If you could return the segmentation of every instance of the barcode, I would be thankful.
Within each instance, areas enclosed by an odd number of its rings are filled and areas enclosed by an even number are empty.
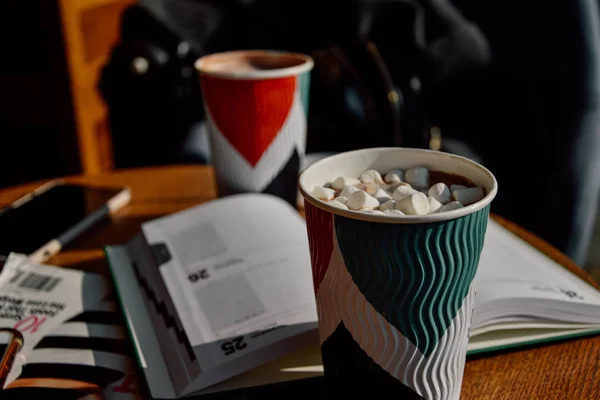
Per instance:
[[[63,278],[56,277],[30,272],[23,276],[26,272],[22,270],[18,270],[12,278],[11,277],[10,283],[17,284],[17,286],[23,288],[36,290],[41,291],[51,292],[58,284]]]

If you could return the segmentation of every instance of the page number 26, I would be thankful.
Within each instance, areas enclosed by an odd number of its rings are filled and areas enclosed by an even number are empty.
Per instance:
[[[225,355],[229,355],[241,350],[245,349],[247,347],[247,343],[244,341],[244,337],[240,336],[232,339],[221,344],[221,349],[224,353]]]

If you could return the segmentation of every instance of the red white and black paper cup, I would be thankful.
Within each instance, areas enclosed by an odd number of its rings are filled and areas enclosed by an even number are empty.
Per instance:
[[[259,192],[277,195],[295,206],[297,193],[297,181],[301,160],[305,153],[310,72],[314,64],[310,57],[302,54],[265,51],[237,51],[214,54],[203,57],[195,63],[199,73],[219,196],[248,192]]]

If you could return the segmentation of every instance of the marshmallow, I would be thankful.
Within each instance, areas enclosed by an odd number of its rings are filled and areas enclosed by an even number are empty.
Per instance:
[[[387,215],[404,216],[405,214],[401,211],[397,209],[387,209],[383,211],[383,214]]]
[[[348,210],[348,207],[342,203],[336,200],[333,200],[326,203],[336,208],[347,210]]]
[[[378,210],[364,210],[363,213],[372,214],[381,215],[385,214],[384,213]]]
[[[404,181],[404,171],[403,171],[399,169],[395,169],[390,171],[385,175],[384,181],[387,183],[398,183]]]
[[[428,213],[429,214],[435,213],[441,209],[443,205],[438,201],[434,198],[430,196],[428,199],[429,206]]]
[[[453,192],[456,190],[465,189],[468,187],[461,185],[454,184],[450,186],[450,191]]]
[[[391,209],[395,209],[396,201],[394,200],[388,200],[379,206],[379,210],[383,211]]]
[[[385,184],[380,187],[387,191],[391,196],[399,186],[406,186],[410,187],[411,186],[407,183],[403,182],[394,182],[396,183]]]
[[[439,182],[429,187],[429,171],[424,165],[405,170],[399,169],[393,169],[388,172],[383,180],[378,171],[372,169],[364,172],[359,179],[340,176],[322,186],[313,187],[310,194],[338,209],[348,209],[376,215],[390,215],[394,216],[411,215],[423,215],[456,210],[477,202],[483,199],[485,195],[484,189],[479,187],[467,187],[463,185],[453,185],[449,187],[443,182]]]
[[[360,177],[360,181],[364,183],[377,183],[375,184],[383,183],[383,180],[379,172],[375,170],[366,170]]]
[[[462,204],[466,206],[477,202],[484,198],[484,194],[483,189],[479,187],[473,187],[471,188],[459,189],[452,192],[452,196],[454,200],[458,201]]]
[[[384,190],[380,188],[379,187],[373,196],[374,197],[382,204],[386,202],[391,199],[391,196]]]
[[[346,186],[345,186],[339,196],[342,197],[349,199],[352,194],[360,190],[357,187],[350,185]]]
[[[429,181],[429,170],[425,167],[414,167],[406,170],[405,175],[405,180],[413,186],[422,188],[424,187],[428,187]]]
[[[451,193],[448,187],[444,183],[440,182],[432,186],[428,191],[428,195],[433,198],[437,201],[442,204],[448,204],[451,200]]]
[[[373,209],[379,206],[379,201],[375,198],[367,193],[363,191],[357,191],[348,198],[347,207],[352,210]]]
[[[398,209],[407,215],[422,215],[426,214],[429,210],[429,203],[428,199],[426,195],[420,192],[414,192],[414,193],[397,201],[396,204],[396,209]]]
[[[340,190],[344,189],[344,187],[351,185],[356,185],[360,183],[360,180],[353,178],[341,177],[337,177],[332,183],[331,185],[333,189]]]
[[[402,199],[416,192],[418,192],[417,191],[406,185],[400,185],[394,192],[392,196],[393,199],[397,201]]]
[[[443,206],[438,212],[443,212],[456,210],[464,207],[463,206],[460,202],[457,201],[453,201]]]
[[[312,189],[311,193],[313,196],[321,200],[325,200],[327,201],[333,199],[335,196],[335,192],[333,189],[325,188],[320,186],[316,186]]]
[[[379,188],[377,184],[373,183],[361,183],[355,186],[357,188],[368,193],[368,194],[373,195],[376,193]]]
[[[336,201],[344,205],[346,205],[348,201],[348,199],[346,197],[342,196],[338,196],[338,197],[334,199]]]

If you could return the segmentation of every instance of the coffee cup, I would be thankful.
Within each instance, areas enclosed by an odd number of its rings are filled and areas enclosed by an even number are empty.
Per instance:
[[[384,398],[459,400],[475,294],[474,279],[484,241],[491,202],[497,193],[497,183],[492,173],[482,166],[463,157],[430,150],[395,148],[374,148],[341,153],[316,162],[300,173],[299,188],[304,199],[314,285],[319,321],[319,333],[327,390],[332,396],[358,398]],[[312,188],[331,182],[337,177],[359,177],[364,171],[373,169],[385,173],[396,168],[407,169],[416,166],[424,166],[432,170],[463,177],[484,189],[485,197],[476,203],[452,211],[423,215],[398,216],[358,212],[334,207],[311,195]]]
[[[297,193],[297,181],[300,165],[305,153],[310,72],[314,61],[308,56],[302,54],[259,50],[218,53],[205,56],[196,61],[195,66],[199,74],[203,97],[210,143],[219,196],[247,192],[259,192],[277,195],[295,206]]]

